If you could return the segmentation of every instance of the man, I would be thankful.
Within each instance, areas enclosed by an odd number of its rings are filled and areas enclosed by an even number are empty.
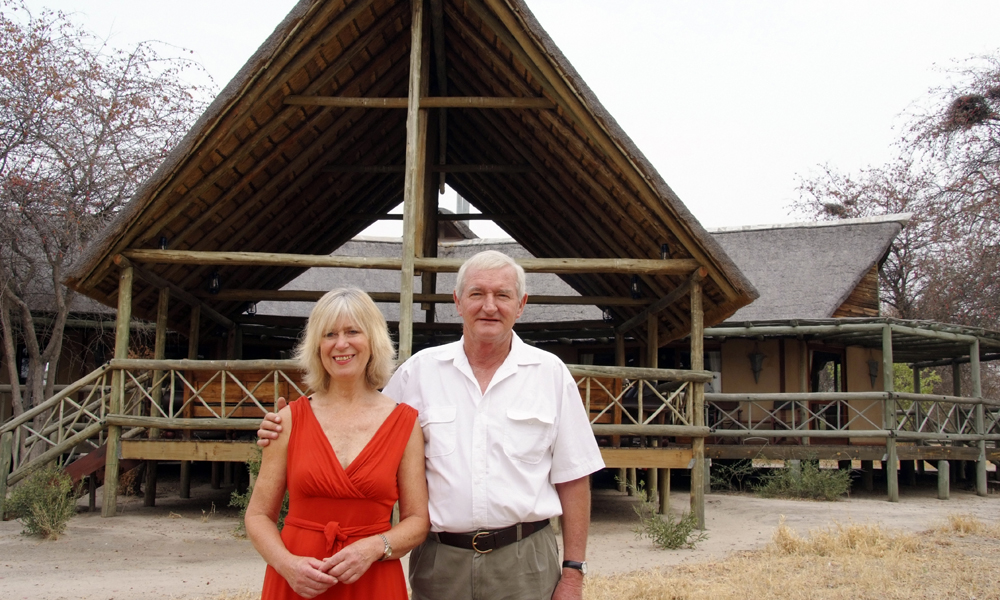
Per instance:
[[[524,270],[510,258],[496,251],[485,251],[467,260],[459,271],[453,296],[458,313],[463,318],[463,338],[458,342],[421,351],[400,367],[382,392],[417,409],[424,434],[431,531],[426,542],[410,553],[410,582],[414,600],[449,598],[526,598],[581,599],[590,513],[589,475],[604,466],[574,379],[558,357],[525,344],[512,330],[527,301]],[[551,517],[561,518],[565,562],[559,564],[555,536],[548,524]],[[276,437],[273,415],[268,415],[259,433],[262,444]]]

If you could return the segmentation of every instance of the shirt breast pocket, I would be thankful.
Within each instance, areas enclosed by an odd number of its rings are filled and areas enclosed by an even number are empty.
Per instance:
[[[554,421],[554,416],[547,415],[521,409],[508,409],[504,432],[504,453],[511,458],[529,464],[536,464],[541,461],[550,445]]]
[[[448,455],[455,451],[457,443],[457,409],[453,406],[438,407],[428,408],[420,414],[420,420],[425,440],[425,456],[429,458]]]

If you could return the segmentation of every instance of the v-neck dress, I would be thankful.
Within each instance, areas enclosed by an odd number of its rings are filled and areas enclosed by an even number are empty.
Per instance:
[[[360,539],[389,531],[392,506],[398,499],[397,471],[417,416],[417,410],[403,403],[396,406],[361,452],[345,470],[342,466],[312,410],[308,399],[303,397],[291,404],[292,426],[287,455],[287,486],[289,493],[289,510],[281,535],[286,548],[295,555],[325,559]],[[399,560],[375,561],[365,574],[353,584],[336,584],[316,598],[342,600],[407,599],[406,584]],[[300,598],[277,571],[267,566],[261,600]]]

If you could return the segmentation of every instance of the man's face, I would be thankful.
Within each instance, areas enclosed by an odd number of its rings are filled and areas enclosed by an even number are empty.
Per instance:
[[[473,342],[500,342],[510,337],[515,321],[521,316],[528,295],[517,298],[515,271],[510,266],[498,269],[469,271],[465,277],[465,286],[461,296],[454,295],[458,314],[463,318],[465,335]]]

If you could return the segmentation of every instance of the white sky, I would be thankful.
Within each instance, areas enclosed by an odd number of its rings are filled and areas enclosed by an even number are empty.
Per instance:
[[[995,52],[999,47],[1000,2],[996,0],[775,0],[749,2],[738,0],[526,0],[532,11],[617,121],[703,225],[709,228],[790,221],[789,204],[797,198],[797,176],[810,176],[825,162],[844,172],[887,162],[894,154],[892,147],[905,123],[902,113],[925,97],[927,89],[946,80],[941,68],[971,56]],[[43,6],[75,13],[77,21],[115,45],[124,46],[155,39],[192,50],[222,89],[297,1],[290,0],[26,0],[32,10]],[[472,222],[479,236],[496,236],[500,230]],[[398,236],[399,223],[371,233]]]

